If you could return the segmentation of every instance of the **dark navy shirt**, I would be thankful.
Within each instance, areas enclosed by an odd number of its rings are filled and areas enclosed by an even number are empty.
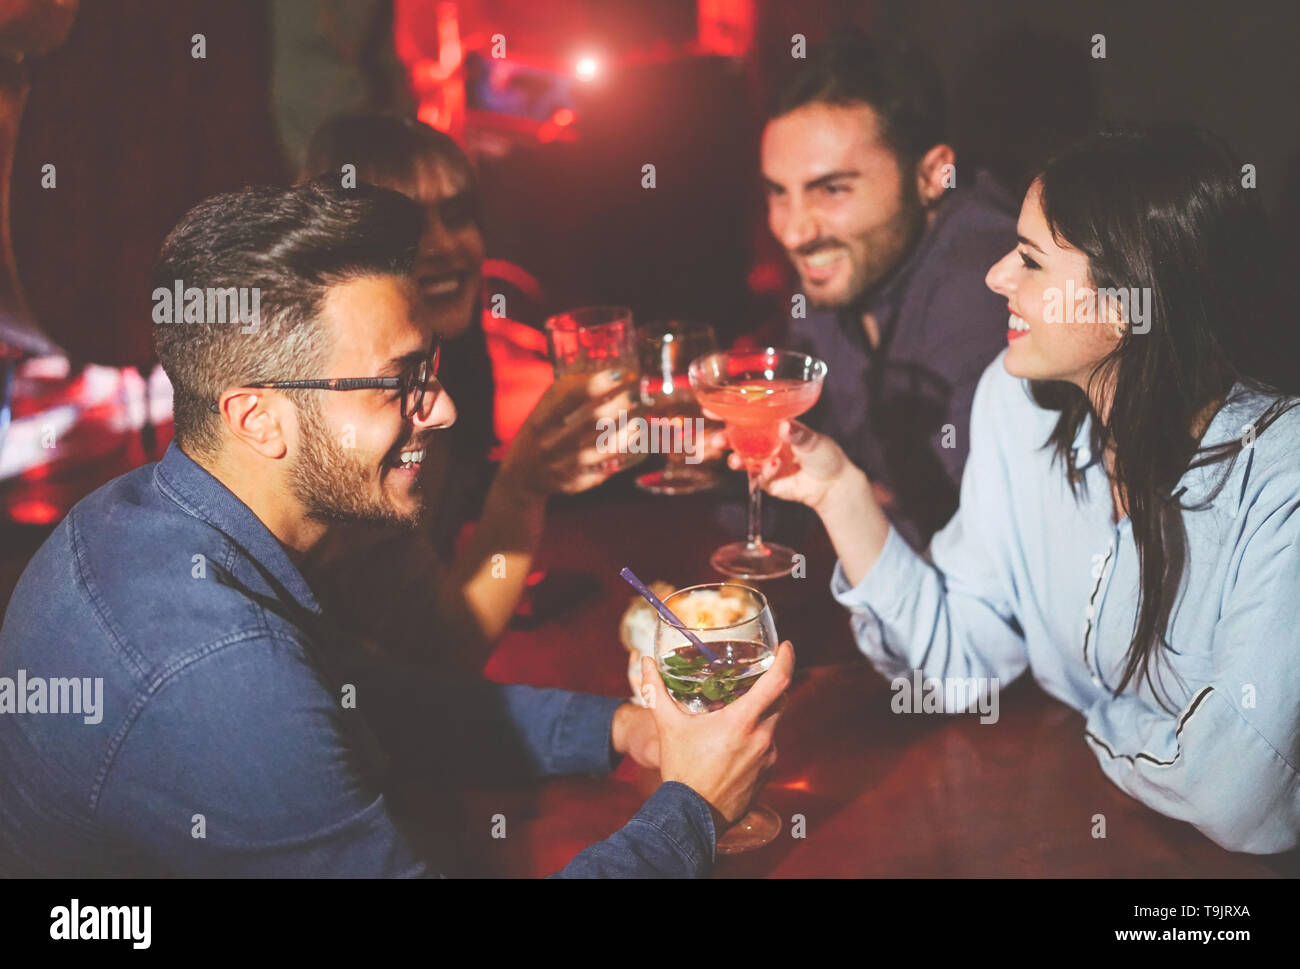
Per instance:
[[[790,346],[827,361],[829,369],[820,401],[804,420],[836,440],[853,462],[896,497],[888,512],[896,528],[918,550],[956,511],[961,474],[969,448],[969,415],[975,388],[988,363],[1005,347],[1008,316],[1005,299],[989,290],[983,281],[990,267],[1015,246],[1015,205],[990,176],[979,172],[972,187],[951,190],[938,207],[935,217],[901,265],[853,306],[840,310],[813,310],[791,323]],[[863,313],[874,314],[882,341],[872,350],[862,323]]]
[[[19,684],[99,680],[98,710],[90,714],[0,708],[0,836],[21,868],[47,875],[421,875],[441,872],[445,859],[419,856],[391,813],[390,786],[402,777],[446,781],[493,771],[515,777],[611,770],[610,727],[618,699],[449,677],[381,661],[341,638],[280,543],[246,505],[173,443],[161,461],[119,477],[78,504],[37,552],[17,586],[0,631],[0,694]],[[575,857],[562,875],[697,875],[707,872],[713,861],[714,829],[708,805],[689,786],[663,784],[623,829]]]

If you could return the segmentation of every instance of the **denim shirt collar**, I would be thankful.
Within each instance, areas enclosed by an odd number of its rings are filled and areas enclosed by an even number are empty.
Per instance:
[[[209,524],[224,534],[282,586],[301,608],[315,615],[321,615],[321,607],[306,581],[290,559],[286,550],[254,512],[217,479],[182,451],[173,440],[154,470],[154,483],[159,490],[187,513]]]

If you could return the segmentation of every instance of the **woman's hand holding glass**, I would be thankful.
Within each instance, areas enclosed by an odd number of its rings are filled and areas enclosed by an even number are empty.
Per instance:
[[[575,494],[597,486],[622,469],[616,461],[609,460],[612,454],[625,454],[638,425],[631,420],[641,411],[638,374],[608,369],[597,373],[576,373],[559,376],[534,407],[504,459],[501,471],[526,491],[542,497],[558,493]],[[618,424],[621,411],[627,414],[624,431],[611,433],[602,441],[599,422],[606,418]]]
[[[865,479],[865,475],[851,463],[837,443],[827,436],[817,433],[798,421],[783,421],[780,428],[781,448],[763,467],[760,483],[764,490],[774,497],[803,504],[819,512],[826,506],[832,495],[856,478]],[[710,441],[711,451],[720,452],[727,448],[725,433],[717,433]],[[728,466],[737,471],[745,468],[742,459],[733,452],[728,455]]]
[[[893,500],[889,492],[870,482],[865,473],[851,462],[834,440],[797,421],[786,421],[781,428],[782,445],[776,456],[767,462],[760,479],[760,486],[773,497],[801,503],[809,507],[819,515],[838,556],[847,579],[853,586],[861,581],[877,561],[887,539],[890,526],[883,509]],[[739,457],[733,453],[728,456],[728,465],[734,468],[744,467]],[[715,448],[725,443],[725,435],[718,435],[713,442]]]

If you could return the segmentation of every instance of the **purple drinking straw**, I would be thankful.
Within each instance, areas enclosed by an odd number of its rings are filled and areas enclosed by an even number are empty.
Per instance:
[[[705,656],[710,664],[718,662],[718,656],[712,651],[693,633],[683,625],[681,621],[630,569],[625,567],[620,571],[620,576],[650,603],[664,621],[678,630]]]

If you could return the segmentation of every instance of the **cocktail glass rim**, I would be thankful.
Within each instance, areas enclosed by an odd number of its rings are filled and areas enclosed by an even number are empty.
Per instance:
[[[578,332],[622,323],[631,325],[633,317],[630,307],[610,304],[604,305],[583,306],[560,312],[548,318],[545,324],[546,329],[567,332]],[[596,316],[598,314],[606,314],[610,317],[598,322],[586,322],[584,318]]]
[[[742,620],[724,625],[696,627],[690,626],[692,632],[706,631],[710,632],[727,630],[753,622],[760,618],[765,610],[769,610],[770,606],[766,597],[762,592],[749,586],[734,582],[718,582],[716,583],[702,583],[676,590],[663,598],[663,602],[671,608],[671,600],[678,595],[696,590],[732,587],[745,590],[758,599],[759,607],[753,614]],[[661,617],[657,617],[659,623],[671,629],[675,628]]]
[[[823,381],[829,368],[826,362],[808,353],[771,346],[763,347],[711,351],[691,361],[688,367],[688,375],[694,385],[697,381],[707,387],[721,387],[727,385],[724,378],[723,382],[715,381],[705,374],[701,365],[705,360],[715,357],[722,357],[748,355],[770,355],[786,358],[802,358],[813,363],[814,376],[806,382]]]
[[[667,342],[674,342],[679,338],[706,335],[716,343],[716,332],[711,324],[690,318],[672,317],[651,320],[636,327],[638,340],[647,345],[661,345]],[[715,349],[707,352],[711,353],[721,352]]]

